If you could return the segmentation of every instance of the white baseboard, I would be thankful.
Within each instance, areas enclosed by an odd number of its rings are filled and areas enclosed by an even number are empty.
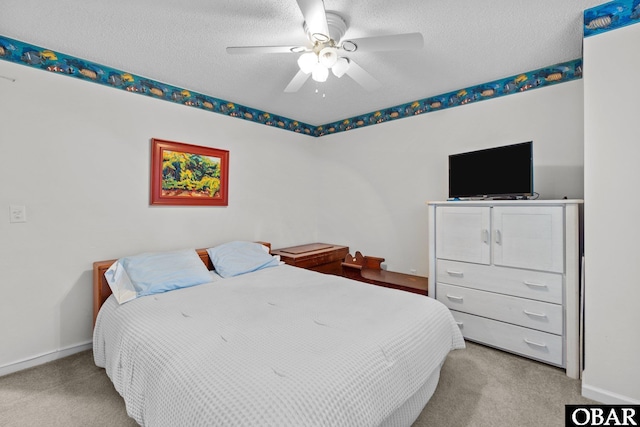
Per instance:
[[[33,357],[17,362],[6,365],[0,367],[0,376],[6,375],[29,368],[66,357],[92,348],[92,341],[60,349]]]
[[[584,383],[583,379],[582,388],[582,396],[596,401],[605,404],[621,404],[636,405],[640,404],[640,401],[635,399],[593,386]]]

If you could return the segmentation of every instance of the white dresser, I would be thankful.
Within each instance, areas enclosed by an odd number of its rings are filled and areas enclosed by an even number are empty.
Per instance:
[[[580,264],[581,260],[580,237],[580,201],[576,200],[523,200],[519,201],[473,201],[429,202],[430,296],[440,301],[450,308],[465,338],[557,366],[565,368],[567,375],[573,378],[580,378]]]

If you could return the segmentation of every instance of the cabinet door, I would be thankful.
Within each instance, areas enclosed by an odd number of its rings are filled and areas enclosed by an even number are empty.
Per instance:
[[[484,264],[490,264],[490,207],[459,206],[459,207],[451,206],[437,207],[436,212],[436,258]]]
[[[493,264],[498,265],[562,273],[564,269],[564,231],[563,208],[559,206],[537,206],[521,207],[507,206],[503,207],[495,206],[492,214],[493,236]]]

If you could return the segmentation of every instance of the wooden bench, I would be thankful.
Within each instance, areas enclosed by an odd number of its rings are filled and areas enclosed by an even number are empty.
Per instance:
[[[380,286],[392,288],[424,295],[428,295],[428,278],[420,276],[382,270],[381,265],[385,259],[380,257],[364,256],[358,251],[353,255],[347,254],[342,264],[343,276],[355,280]]]

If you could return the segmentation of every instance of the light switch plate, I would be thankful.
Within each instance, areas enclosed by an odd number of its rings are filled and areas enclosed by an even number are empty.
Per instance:
[[[13,223],[22,223],[26,222],[26,207],[22,205],[10,205],[10,222]]]

